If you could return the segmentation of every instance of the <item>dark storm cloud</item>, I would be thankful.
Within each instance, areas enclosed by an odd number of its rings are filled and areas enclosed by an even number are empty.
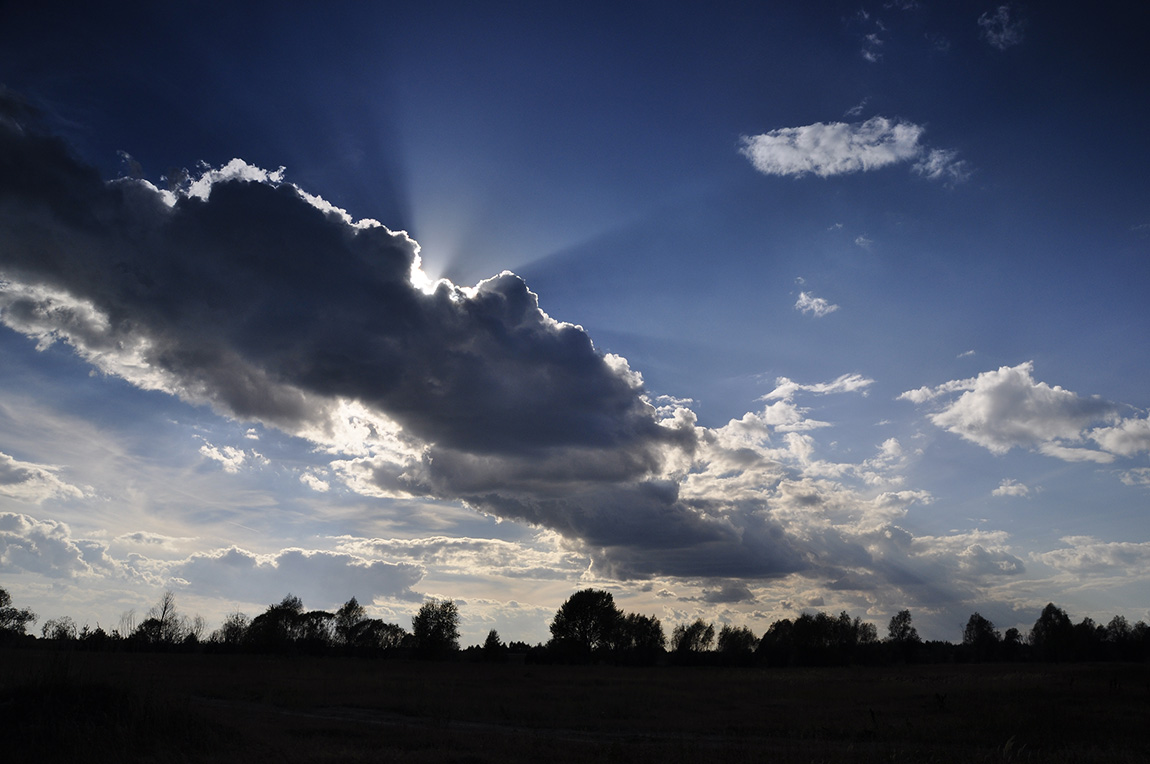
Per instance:
[[[640,377],[622,359],[598,353],[584,329],[550,319],[520,277],[506,272],[465,290],[445,281],[424,290],[412,282],[419,247],[405,235],[371,222],[352,223],[346,214],[271,174],[237,160],[170,193],[131,177],[108,182],[72,156],[64,142],[36,130],[11,97],[0,112],[0,320],[43,343],[66,341],[94,365],[143,387],[163,390],[238,418],[261,421],[300,435],[335,440],[337,402],[352,401],[399,424],[397,452],[374,450],[355,464],[361,485],[383,491],[463,500],[479,510],[551,528],[598,549],[596,557],[623,575],[717,569],[713,575],[732,573],[740,564],[757,573],[793,568],[793,554],[747,541],[754,534],[679,501],[675,484],[658,481],[669,453],[690,454],[697,443],[693,417],[662,414],[647,402]]]
[[[290,184],[238,177],[213,182],[202,198],[186,192],[169,198],[144,181],[124,179],[104,184],[95,171],[72,158],[64,143],[28,128],[10,97],[0,124],[0,273],[12,284],[49,290],[10,294],[3,308],[8,325],[61,336],[92,357],[136,352],[135,362],[155,375],[146,383],[212,405],[229,414],[298,431],[316,415],[317,400],[353,399],[388,415],[421,441],[468,454],[528,454],[569,447],[623,451],[634,469],[645,469],[653,457],[644,449],[676,437],[658,424],[633,377],[610,366],[581,328],[550,320],[522,280],[507,272],[466,291],[442,281],[430,294],[413,287],[410,276],[419,249],[406,235],[378,226],[352,224],[340,212],[315,203]]]

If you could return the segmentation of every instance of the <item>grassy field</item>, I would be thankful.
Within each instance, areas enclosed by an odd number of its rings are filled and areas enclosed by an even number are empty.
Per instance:
[[[18,651],[0,651],[0,730],[11,761],[290,762],[639,762],[1000,762],[1142,762],[1150,760],[1150,665],[1073,665],[1006,664],[805,669],[644,668],[468,664],[327,658]]]

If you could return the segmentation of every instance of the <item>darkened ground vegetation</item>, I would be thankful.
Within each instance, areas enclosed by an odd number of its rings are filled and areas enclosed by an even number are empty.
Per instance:
[[[958,664],[805,668],[713,667],[645,668],[609,665],[519,665],[461,661],[381,660],[328,656],[58,651],[35,644],[27,649],[0,648],[0,729],[11,761],[298,762],[556,762],[613,761],[670,763],[707,761],[1140,762],[1150,757],[1144,726],[1150,710],[1150,666],[1143,664]]]
[[[37,615],[16,607],[0,588],[0,734],[13,761],[209,762],[214,761],[580,762],[585,761],[671,762],[692,761],[1132,762],[1150,760],[1150,740],[1142,733],[1150,713],[1150,627],[1117,616],[1104,626],[1087,618],[1077,623],[1053,603],[1045,607],[1026,636],[1011,628],[1004,635],[980,613],[971,614],[958,643],[922,641],[907,609],[892,616],[882,639],[874,625],[847,614],[808,613],[774,622],[760,639],[747,627],[698,621],[675,626],[669,642],[657,617],[622,612],[607,591],[589,589],[574,593],[555,613],[548,644],[507,643],[492,629],[482,645],[458,649],[459,607],[451,600],[428,600],[412,620],[412,630],[373,619],[353,597],[334,613],[310,611],[292,594],[254,618],[235,612],[208,635],[201,619],[184,617],[167,591],[138,625],[128,616],[110,633],[60,617],[45,621],[38,639],[26,631]]]

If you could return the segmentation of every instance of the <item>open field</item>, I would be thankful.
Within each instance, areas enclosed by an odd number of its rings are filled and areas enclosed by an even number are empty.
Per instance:
[[[1150,665],[1077,664],[1073,665],[1005,664],[807,669],[628,668],[604,666],[505,665],[326,658],[0,650],[0,727],[14,761],[296,762],[313,761],[445,762],[697,762],[701,761],[1132,762],[1150,761]]]

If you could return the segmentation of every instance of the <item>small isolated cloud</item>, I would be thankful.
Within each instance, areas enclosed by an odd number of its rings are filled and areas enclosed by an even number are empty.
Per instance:
[[[761,397],[762,400],[792,400],[797,392],[807,392],[821,395],[864,391],[875,381],[856,373],[842,375],[831,382],[807,384],[797,383],[785,377],[779,377],[776,381],[776,387],[769,393]]]
[[[246,451],[230,446],[217,447],[205,442],[199,450],[201,455],[220,464],[226,473],[237,474],[245,465],[254,464],[266,464],[268,460],[256,451]]]
[[[864,98],[861,102],[850,108],[844,113],[844,116],[849,117],[856,117],[861,116],[865,107],[869,100],[869,98]]]
[[[823,298],[816,297],[805,291],[801,292],[795,304],[795,309],[805,314],[812,315],[816,317],[823,317],[839,309],[839,306],[830,302]]]
[[[863,235],[858,235],[854,241],[855,245],[869,251],[873,244],[873,240]]]
[[[980,35],[984,41],[999,50],[1005,50],[1023,42],[1025,22],[1019,15],[1018,11],[1013,5],[1003,5],[992,11],[987,11],[980,15],[977,23],[981,30]]]
[[[949,164],[956,164],[956,152],[928,148],[921,141],[926,128],[913,123],[876,116],[860,123],[817,123],[800,127],[776,129],[760,135],[742,137],[740,151],[760,173],[771,175],[801,177],[810,174],[826,177],[875,170],[897,163],[917,160],[923,169],[915,171],[931,179],[958,179],[966,170],[948,169]]]
[[[81,498],[85,493],[78,488],[63,481],[55,474],[58,468],[19,460],[0,451],[0,495],[31,503],[39,504],[48,499],[57,498]]]
[[[975,350],[971,349],[958,354],[955,358],[962,358],[971,357],[977,354]]]
[[[1004,479],[998,487],[992,491],[992,496],[999,497],[1025,497],[1029,495],[1031,489],[1026,485],[1018,482],[1012,479]]]
[[[912,171],[931,180],[940,181],[948,185],[953,185],[964,182],[970,178],[971,171],[967,162],[957,159],[957,151],[944,149],[932,149],[912,166]]]
[[[300,482],[315,491],[323,493],[330,491],[330,484],[311,471],[301,473]]]
[[[1132,486],[1150,487],[1150,468],[1136,468],[1122,473],[1120,479],[1125,485]]]
[[[1116,405],[1096,397],[1084,397],[1058,386],[1051,386],[1033,379],[1033,361],[985,372],[973,378],[948,382],[933,388],[925,387],[901,393],[900,399],[922,404],[950,398],[956,393],[963,393],[929,416],[934,424],[997,454],[1003,454],[1016,447],[1029,448],[1066,461],[1111,462],[1116,455],[1127,455],[1150,447],[1150,431],[1140,423],[1146,420],[1122,420],[1118,418]],[[1086,444],[1087,436],[1102,446],[1103,450],[1090,449]],[[1102,423],[1110,425],[1091,429],[1091,425]]]

